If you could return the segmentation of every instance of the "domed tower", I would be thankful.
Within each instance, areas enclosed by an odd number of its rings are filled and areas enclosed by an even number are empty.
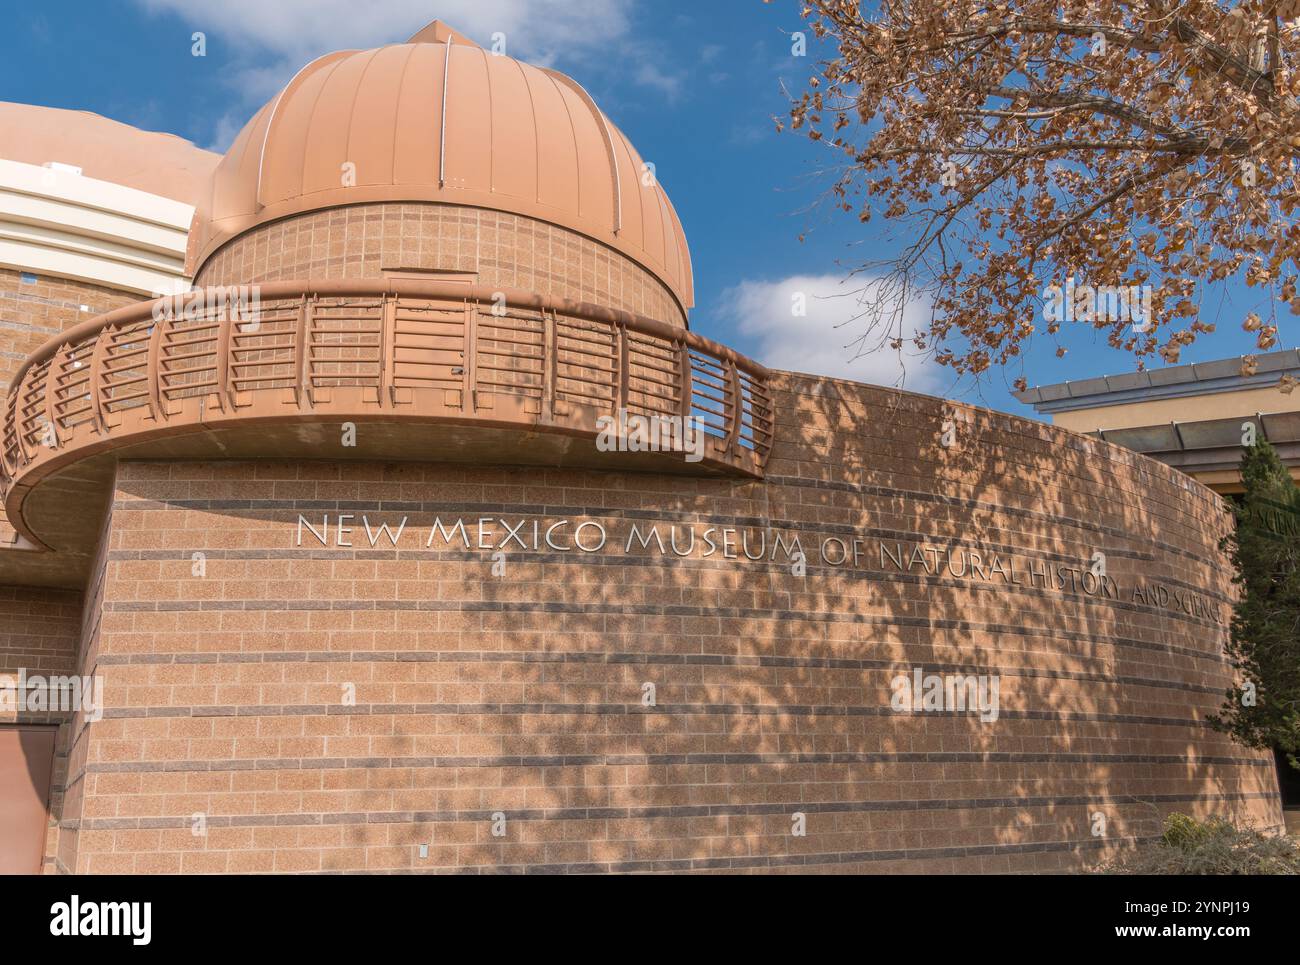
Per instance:
[[[577,82],[558,72],[493,54],[435,21],[404,44],[328,54],[306,65],[242,130],[216,171],[210,195],[199,202],[187,258],[199,286],[256,283],[300,278],[425,278],[531,291],[543,296],[583,301],[685,327],[693,299],[690,256],[680,222],[653,170]]]
[[[565,75],[492,54],[436,21],[403,44],[327,54],[308,64],[250,120],[196,194],[183,265],[195,288],[186,295],[126,305],[68,329],[29,356],[14,377],[0,471],[7,513],[25,545],[59,548],[65,504],[95,491],[125,449],[135,457],[407,458],[432,451],[451,461],[663,470],[676,473],[760,476],[771,440],[771,401],[764,367],[688,330],[693,297],[690,258],[680,221],[652,169],[580,86]],[[686,460],[679,445],[626,444],[638,419],[679,442],[696,427],[701,442]],[[338,453],[339,424],[362,427]]]

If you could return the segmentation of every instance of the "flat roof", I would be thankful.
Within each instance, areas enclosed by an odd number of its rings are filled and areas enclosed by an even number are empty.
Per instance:
[[[91,112],[0,101],[0,158],[37,165],[53,162],[80,167],[85,176],[165,197],[193,206],[211,190],[211,177],[222,156],[202,149],[176,135],[141,130]]]
[[[1300,377],[1300,350],[1288,349],[1256,355],[1257,367],[1254,375],[1242,375],[1243,356],[1205,362],[1190,363],[1151,370],[1032,387],[1015,394],[1020,401],[1033,405],[1039,413],[1050,413],[1153,400],[1183,397],[1274,386],[1284,373]]]

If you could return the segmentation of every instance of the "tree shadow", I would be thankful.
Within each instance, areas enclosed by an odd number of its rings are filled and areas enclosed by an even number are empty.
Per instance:
[[[1132,594],[1138,584],[1214,604],[1226,621],[1228,574],[1216,544],[1227,521],[1216,496],[1142,455],[1026,420],[891,389],[776,372],[777,435],[765,482],[587,470],[396,463],[124,464],[117,485],[100,656],[109,711],[87,751],[92,773],[141,773],[142,790],[119,801],[114,818],[160,827],[155,845],[185,870],[1058,872],[1081,870],[1151,834],[1150,809],[1281,825],[1276,789],[1266,756],[1237,747],[1204,724],[1227,686],[1223,623]],[[598,552],[508,552],[498,577],[489,550],[422,545],[433,520],[601,519],[611,538]],[[898,713],[891,708],[891,680],[915,671],[996,676],[1001,692],[996,721],[957,711]],[[367,513],[421,534],[398,548],[292,546],[298,512]],[[800,537],[806,574],[783,555],[758,561],[708,554],[697,535],[708,527]],[[956,548],[1014,561],[1009,580],[910,563],[913,547]],[[1115,592],[1019,584],[1035,566],[1086,570],[1101,551]],[[696,527],[697,545],[687,556],[623,544],[631,524]],[[825,538],[865,541],[861,566],[833,565],[819,551]],[[183,776],[183,793],[152,793],[154,767]],[[78,866],[95,869],[111,832],[101,827]],[[192,837],[182,824],[193,810],[208,814],[207,837]],[[205,554],[207,577],[188,581],[192,552]],[[910,566],[893,566],[881,545],[904,546]],[[169,725],[161,707],[192,708],[184,725]],[[357,705],[340,707],[340,689],[351,683]],[[139,749],[123,742],[147,729]]]

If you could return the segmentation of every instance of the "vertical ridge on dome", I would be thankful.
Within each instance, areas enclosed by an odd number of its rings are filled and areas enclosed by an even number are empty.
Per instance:
[[[527,82],[516,61],[484,52],[483,56],[489,85],[489,100],[493,106],[491,121],[491,191],[525,199],[535,204],[537,199],[537,158],[536,119]]]
[[[665,193],[664,200],[670,211],[678,244],[675,246],[679,265],[679,273],[676,277],[680,279],[682,296],[688,306],[693,306],[694,302],[693,283],[693,265],[690,251],[682,224],[669,197]]]
[[[448,94],[450,82],[450,68],[452,41],[449,37],[445,42],[444,60],[442,76],[439,145],[439,166],[438,171],[439,187],[443,188],[446,184],[446,138]]]
[[[326,176],[336,183],[342,183],[343,164],[350,163],[355,166],[354,173],[360,183],[360,178],[370,173],[369,159],[358,152],[366,150],[365,145],[381,146],[382,142],[379,138],[368,136],[375,132],[368,129],[379,124],[381,118],[358,110],[358,106],[367,87],[367,78],[374,66],[393,47],[383,47],[370,52],[361,65],[356,83],[352,85],[350,106],[347,112],[346,126],[342,130],[342,160],[333,165],[323,164],[322,182]],[[360,128],[362,132],[362,137],[354,137],[354,131],[358,128],[358,114],[361,114]]]
[[[262,189],[264,181],[266,154],[281,104],[292,98],[302,80],[312,75],[327,62],[336,63],[355,52],[350,50],[329,53],[315,59],[299,70],[274,100],[264,132],[259,157],[257,176],[256,201],[259,207],[264,205]]]
[[[571,85],[563,82],[563,75],[546,72],[555,81],[569,118],[578,154],[578,184],[582,185],[580,217],[608,228],[614,221],[615,213],[612,166],[600,128],[588,105]]]
[[[294,146],[300,149],[286,153],[285,191],[279,197],[287,197],[297,194],[304,196],[342,187],[341,165],[349,159],[349,140],[356,96],[364,81],[366,70],[378,52],[373,50],[357,53],[334,64],[323,75],[322,84],[308,104],[305,96],[299,109],[297,96],[287,107],[286,114],[300,109],[308,117],[307,137]]]
[[[671,221],[665,203],[665,193],[658,190],[651,191],[653,202],[653,208],[652,217],[655,222],[658,241],[658,249],[664,269],[671,272],[677,268],[672,250],[673,245],[669,242],[676,240],[672,232]]]
[[[394,146],[393,183],[399,185],[437,184],[441,176],[441,139],[443,132],[442,90],[445,56],[443,46],[427,44],[409,45],[410,64],[400,89],[393,98],[396,105],[396,118],[392,141]]]
[[[580,151],[567,99],[555,78],[543,71],[530,67],[524,72],[529,81],[535,113],[550,117],[561,115],[568,120],[567,126],[558,123],[537,125],[539,203],[560,208],[566,193],[572,197],[575,210],[582,210],[583,181],[580,176]],[[562,167],[561,163],[543,164],[543,156],[554,159],[558,155],[562,155],[567,163]]]
[[[485,52],[481,58],[485,83],[487,127],[488,136],[487,143],[486,188],[489,194],[496,194],[495,163],[497,154],[496,147],[496,119],[500,112],[495,107],[496,96],[493,90],[491,60]]]
[[[392,124],[393,130],[389,145],[389,161],[390,183],[397,183],[397,161],[398,155],[397,144],[398,134],[401,128],[399,117],[401,106],[401,93],[407,89],[407,78],[411,63],[418,46],[413,44],[402,45],[406,54],[398,81],[398,96],[393,98],[392,112],[393,118]]]
[[[340,183],[342,164],[351,162],[356,184],[391,184],[392,157],[391,144],[395,98],[391,97],[391,91],[398,89],[409,48],[403,45],[392,45],[377,49],[362,67],[359,80],[352,93],[352,102],[344,138],[343,157],[323,166],[322,175],[330,179],[321,184],[323,189]]]
[[[640,180],[636,163],[622,137],[606,123],[610,145],[615,160],[615,172],[620,193],[621,232],[631,241],[650,253],[650,249],[645,245],[645,228],[639,188]],[[628,185],[633,186],[628,199],[629,191],[624,188]]]
[[[655,260],[659,268],[667,268],[668,260],[665,251],[661,217],[656,200],[652,210],[646,196],[647,191],[658,197],[657,174],[651,184],[646,184],[646,178],[649,173],[644,161],[621,129],[611,124],[631,172],[630,182],[634,187],[637,211],[639,215],[640,244]]]
[[[449,102],[447,117],[446,150],[446,190],[451,201],[460,191],[478,191],[486,196],[491,194],[492,130],[492,101],[487,74],[486,56],[481,49],[450,44],[450,71],[456,77],[454,103]]]
[[[511,61],[517,70],[527,98],[529,115],[532,122],[532,150],[533,194],[532,198],[535,203],[540,203],[540,184],[542,163],[540,131],[541,127],[538,118],[536,102],[533,95],[533,88],[529,80],[528,71],[523,63],[512,59]]]
[[[601,133],[607,155],[609,159],[613,183],[613,234],[618,235],[622,229],[622,185],[617,165],[617,157],[606,118],[582,85],[572,78],[564,74],[549,68],[542,68],[548,73],[573,90],[590,111]]]

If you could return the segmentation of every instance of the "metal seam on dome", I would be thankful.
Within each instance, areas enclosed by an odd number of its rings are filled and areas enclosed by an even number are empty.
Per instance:
[[[666,270],[671,270],[675,267],[671,263],[670,247],[669,240],[672,233],[672,227],[668,218],[664,201],[666,194],[659,187],[656,176],[654,186],[653,184],[655,201],[654,210],[658,219],[661,255],[661,260]]]
[[[347,114],[347,127],[343,138],[344,152],[344,162],[348,161],[352,153],[351,148],[351,140],[353,125],[355,118],[356,105],[365,82],[366,75],[377,58],[388,47],[381,47],[370,51],[370,55],[362,69],[352,92],[352,101]],[[304,160],[302,183],[305,190],[307,184],[305,158]]]
[[[560,72],[547,68],[542,68],[549,74],[563,82],[578,94],[597,120],[602,136],[613,176],[614,196],[614,217],[613,234],[618,235],[622,227],[622,212],[621,179],[611,134],[603,113],[583,87],[574,79]]]
[[[450,73],[450,56],[453,39],[448,35],[445,52],[441,115],[440,121],[439,156],[439,189],[445,187],[446,179],[445,158],[448,93]]]
[[[577,200],[576,210],[580,215],[583,209],[582,202],[583,197],[581,152],[579,144],[576,125],[567,100],[563,95],[560,86],[553,73],[541,68],[541,72],[552,85],[569,121],[569,130],[574,150],[574,187]],[[540,164],[539,166],[539,192],[540,190]]]
[[[618,142],[626,156],[636,181],[636,187],[635,198],[637,207],[640,212],[640,237],[636,243],[649,255],[653,255],[648,245],[647,216],[644,198],[644,160],[640,173],[637,168],[637,155],[626,137],[620,130],[618,134]],[[660,258],[663,265],[667,267],[666,258]]]
[[[310,109],[306,112],[307,120],[307,126],[302,145],[301,158],[298,177],[298,189],[300,193],[305,193],[307,189],[307,145],[316,122],[318,109],[335,72],[358,51],[351,51],[347,57],[341,57],[329,65],[329,71],[319,87],[313,99]]]
[[[260,153],[257,179],[255,200],[259,208],[265,207],[261,194],[263,179],[263,171],[267,146],[279,106],[284,97],[304,73],[323,60],[345,54],[353,53],[356,51],[338,51],[322,55],[302,67],[279,93],[276,98],[265,129]]]
[[[496,107],[492,82],[492,70],[491,65],[487,59],[489,55],[483,52],[480,47],[480,53],[483,59],[483,73],[486,96],[487,163],[486,168],[486,178],[487,190],[490,195],[496,195],[495,117]]]
[[[533,199],[535,203],[541,203],[541,173],[542,169],[541,144],[541,137],[538,121],[536,100],[533,93],[533,89],[523,62],[512,59],[519,72],[528,99],[530,112],[533,124],[533,140],[534,152],[533,175]]]
[[[402,92],[405,88],[407,74],[417,49],[417,45],[407,43],[407,59],[404,61],[398,84],[398,93],[394,99],[393,126],[393,135],[391,147],[390,179],[393,184],[398,184],[397,145],[399,133],[401,129],[400,120],[400,115],[402,99]]]
[[[684,228],[670,199],[664,193],[670,209],[676,235],[679,240],[678,252],[682,265],[683,273],[681,277],[685,296],[690,307],[694,307],[693,267],[689,247],[687,243]]]

